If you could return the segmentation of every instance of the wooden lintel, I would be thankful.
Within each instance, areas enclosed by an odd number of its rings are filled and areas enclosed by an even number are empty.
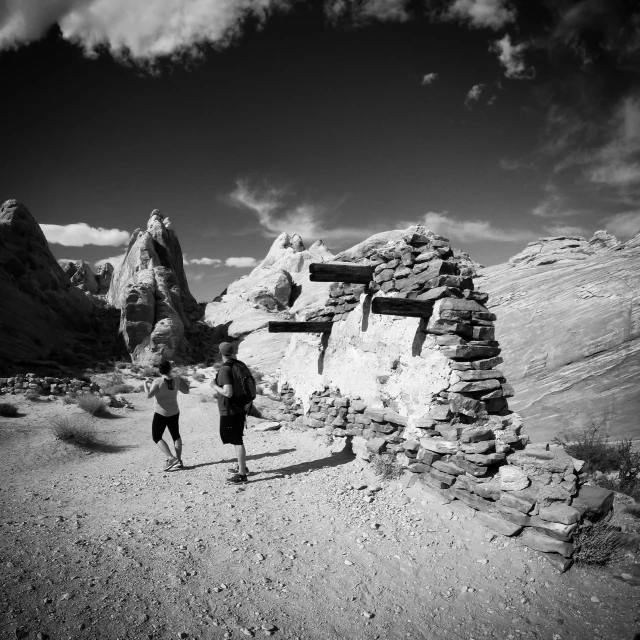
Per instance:
[[[372,302],[371,311],[376,314],[387,315],[415,317],[424,317],[429,318],[432,313],[435,300],[419,300],[402,298],[384,297],[375,297]]]
[[[310,281],[317,282],[341,282],[357,284],[367,284],[373,280],[375,266],[349,264],[317,263],[313,263],[309,265]]]
[[[284,321],[270,321],[268,324],[268,333],[324,333],[331,332],[333,324],[332,322],[306,322]]]

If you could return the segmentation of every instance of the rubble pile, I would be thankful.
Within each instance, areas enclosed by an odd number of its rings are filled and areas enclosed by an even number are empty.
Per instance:
[[[63,377],[38,376],[32,373],[18,374],[14,376],[6,378],[0,378],[0,394],[5,394],[9,395],[22,394],[33,391],[41,395],[63,395],[67,394],[78,395],[90,394],[101,395],[100,386],[96,383],[86,381],[73,378]]]

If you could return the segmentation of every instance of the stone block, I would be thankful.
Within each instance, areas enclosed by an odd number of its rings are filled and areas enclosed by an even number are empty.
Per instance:
[[[385,411],[383,416],[385,421],[396,425],[405,426],[405,428],[408,424],[408,417],[402,416],[394,411],[389,410]]]
[[[543,520],[537,516],[534,515],[530,517],[530,526],[536,530],[544,534],[562,541],[571,541],[574,532],[579,525],[576,523],[568,525],[551,522]]]
[[[491,508],[491,503],[488,501],[461,488],[457,488],[457,482],[455,487],[450,488],[450,494],[454,497],[463,502],[476,511],[488,512]]]
[[[428,413],[423,416],[423,419],[427,420],[442,421],[448,421],[451,417],[451,413],[449,405],[443,404],[436,404],[430,406]]]
[[[497,397],[486,401],[486,408],[488,412],[493,413],[499,413],[503,411],[508,408],[508,404],[505,398],[501,397]]]
[[[450,487],[455,481],[456,477],[446,473],[437,470],[431,467],[427,473],[430,477],[439,482],[446,487]]]
[[[504,491],[519,491],[529,487],[530,481],[523,469],[510,465],[504,465],[499,469],[499,473],[501,484],[501,489]]]
[[[403,444],[403,448],[404,450],[417,452],[418,451],[420,447],[420,443],[418,441],[414,440],[406,440]]]
[[[429,465],[418,462],[412,462],[408,466],[409,471],[416,473],[423,473],[428,472],[431,468]]]
[[[479,478],[474,492],[478,495],[488,500],[497,501],[500,497],[500,491],[498,483],[497,483],[492,480],[484,483],[485,478]]]
[[[336,455],[347,454],[352,452],[352,445],[348,438],[339,438],[333,442],[330,448],[331,455]]]
[[[476,301],[467,299],[444,299],[439,301],[434,308],[434,313],[447,309],[474,312],[487,312],[487,309]]]
[[[464,444],[461,449],[466,453],[470,453],[483,454],[492,453],[495,448],[495,440],[488,440],[474,443]]]
[[[426,474],[417,475],[417,482],[415,486],[420,488],[427,496],[433,499],[440,504],[448,504],[453,500],[449,495],[447,486]]]
[[[364,402],[356,400],[351,402],[351,407],[356,413],[360,413],[364,412],[366,408],[366,404]]]
[[[502,493],[499,500],[500,504],[509,508],[516,509],[524,514],[529,514],[535,503],[536,500],[517,495],[514,493]]]
[[[474,369],[483,370],[492,369],[497,366],[503,363],[503,358],[499,356],[474,361],[470,364],[472,364]]]
[[[494,369],[473,369],[469,370],[458,371],[458,375],[461,381],[475,381],[491,379],[497,379],[504,378],[504,375],[502,371]]]
[[[304,420],[304,425],[310,428],[316,429],[324,427],[324,422],[309,417],[305,417]]]
[[[477,427],[468,427],[463,430],[460,437],[461,443],[476,443],[478,442],[494,440],[494,433],[492,429]]]
[[[467,393],[484,392],[501,388],[501,383],[495,379],[483,379],[485,380],[469,381],[461,381],[452,385],[449,389],[449,392],[456,393]]]
[[[447,474],[455,476],[464,475],[465,471],[461,469],[455,465],[451,463],[440,460],[432,461],[432,467]]]
[[[354,436],[352,439],[352,450],[356,457],[362,460],[367,461],[371,459],[371,453],[366,447],[367,441],[361,436]]]
[[[349,407],[349,398],[335,398],[334,401],[334,406],[340,408]]]
[[[466,472],[473,476],[478,478],[486,475],[489,468],[476,465],[462,458],[456,457],[451,458],[451,462],[452,462]]]
[[[502,392],[504,397],[506,398],[513,397],[515,393],[514,389],[511,385],[506,383],[502,383]]]
[[[370,452],[374,454],[378,454],[382,453],[385,449],[386,445],[386,441],[382,438],[372,438],[366,442],[366,449]]]
[[[567,571],[573,564],[573,559],[567,558],[559,554],[555,553],[549,553],[539,552],[541,556],[555,568],[559,573],[563,573]]]
[[[436,429],[444,439],[451,441],[458,441],[461,428],[459,427],[452,427],[445,424],[447,423],[443,423]]]
[[[576,523],[580,520],[580,512],[574,508],[565,504],[554,504],[540,509],[538,515],[541,519],[550,522],[554,522],[568,525]]]
[[[580,489],[578,494],[573,500],[572,505],[575,509],[579,510],[583,516],[592,520],[596,520],[608,513],[613,508],[614,494],[612,491],[599,487],[588,485],[583,485]]]
[[[385,411],[383,409],[379,409],[367,408],[364,413],[364,415],[373,421],[380,423],[384,421],[384,415]]]
[[[475,340],[491,340],[491,341],[495,339],[495,331],[494,327],[478,326],[474,326],[472,329],[472,338]]]
[[[497,503],[495,507],[498,513],[500,513],[501,517],[519,526],[530,526],[531,522],[531,518],[520,511]]]
[[[573,555],[574,548],[573,544],[555,539],[530,528],[526,528],[520,539],[524,545],[532,549],[548,553],[558,553],[567,558]]]
[[[354,420],[356,424],[368,425],[371,423],[371,419],[363,414],[356,414]]]
[[[391,434],[397,431],[397,427],[393,425],[386,423],[380,423],[372,422],[371,427],[374,432],[384,434]]]
[[[499,464],[506,459],[506,455],[501,453],[492,453],[490,454],[465,454],[465,459],[474,464],[481,466],[490,466],[495,464]]]
[[[423,449],[418,451],[416,459],[421,462],[427,465],[432,465],[436,461],[440,460],[442,456],[438,453]]]
[[[419,429],[428,430],[432,430],[436,426],[437,422],[433,420],[425,418],[419,418],[414,422],[414,426]]]
[[[440,454],[450,454],[458,451],[458,446],[457,442],[448,441],[441,438],[433,437],[435,438],[422,438],[420,442],[422,448],[429,451]]]
[[[486,409],[484,403],[473,398],[462,395],[458,393],[449,393],[449,409],[454,413],[459,413],[473,418],[478,417],[486,413]]]
[[[522,532],[522,527],[511,522],[507,521],[496,515],[490,515],[487,513],[477,512],[475,518],[475,520],[484,526],[506,536],[512,536]]]
[[[455,487],[458,488],[464,489],[467,491],[474,493],[476,488],[478,485],[471,477],[465,474],[466,475],[459,475],[456,480]]]
[[[454,360],[468,360],[483,359],[498,356],[502,350],[498,347],[474,345],[461,345],[457,346],[445,347],[441,348],[443,355]]]

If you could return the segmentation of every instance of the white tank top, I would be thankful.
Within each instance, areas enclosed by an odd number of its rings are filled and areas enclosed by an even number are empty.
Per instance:
[[[153,384],[155,388],[158,388],[158,393],[154,396],[155,404],[155,412],[166,417],[175,415],[179,413],[179,409],[178,405],[177,396],[179,390],[180,378],[166,378],[162,377],[155,380]]]

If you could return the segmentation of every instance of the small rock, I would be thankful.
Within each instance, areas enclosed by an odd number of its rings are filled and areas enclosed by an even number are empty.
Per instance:
[[[346,560],[345,559],[344,564],[348,566],[353,566],[354,563],[348,560]]]
[[[597,596],[592,596],[591,598],[591,602],[596,603],[600,603],[600,601]]]
[[[362,616],[369,619],[373,618],[375,614],[371,612],[367,611],[363,611],[362,614]]]

